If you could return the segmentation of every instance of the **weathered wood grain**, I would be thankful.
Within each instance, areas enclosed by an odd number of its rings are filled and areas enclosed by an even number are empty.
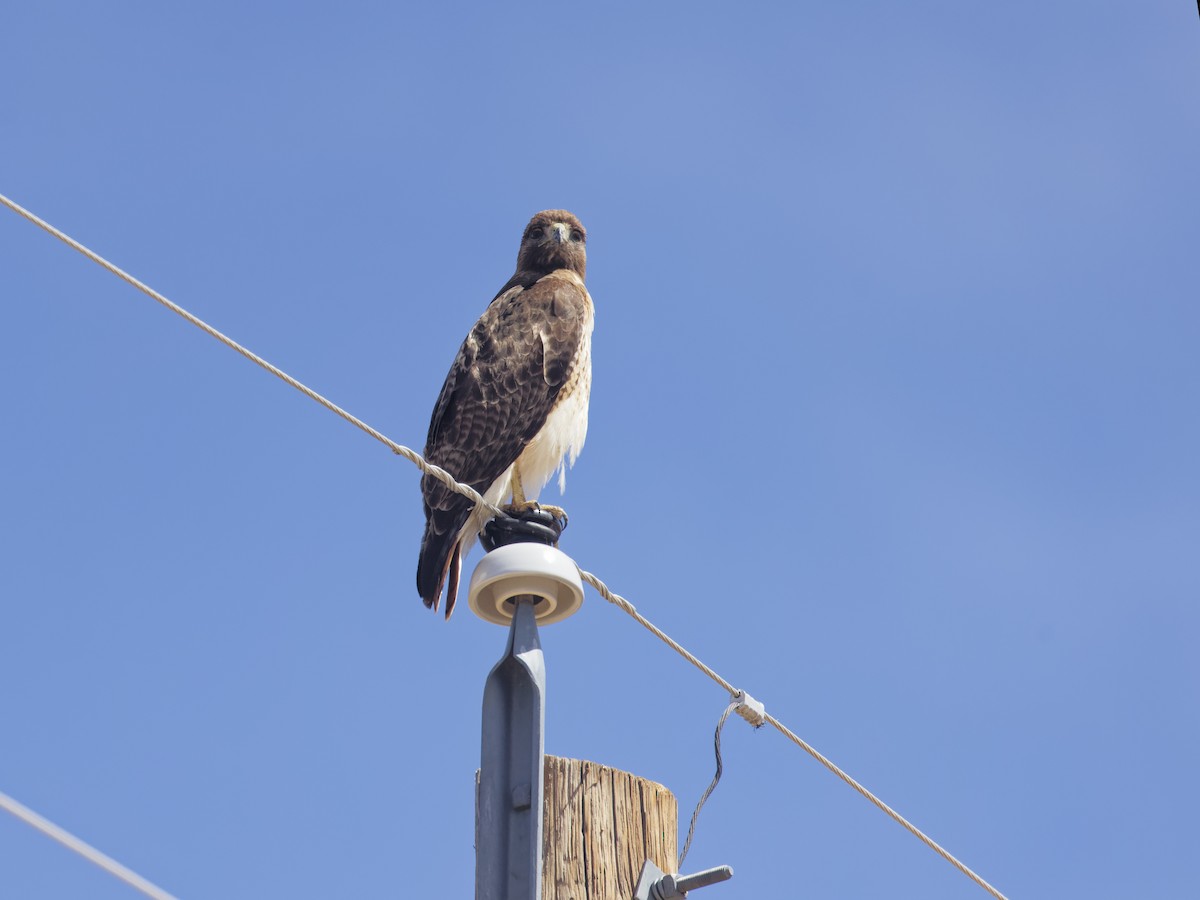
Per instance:
[[[677,853],[678,811],[675,797],[662,785],[592,762],[549,756],[545,757],[543,900],[630,900],[644,860],[649,859],[665,871],[673,871]]]

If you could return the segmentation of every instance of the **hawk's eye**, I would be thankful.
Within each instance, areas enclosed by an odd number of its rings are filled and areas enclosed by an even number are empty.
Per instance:
[[[571,231],[570,238],[573,242],[580,242],[584,240],[582,232],[576,229]]]
[[[541,239],[544,235],[544,228],[540,227],[532,228],[527,232],[527,237],[531,239]]]

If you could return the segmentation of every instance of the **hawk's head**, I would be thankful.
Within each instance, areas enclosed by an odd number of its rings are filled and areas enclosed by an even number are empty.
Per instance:
[[[531,219],[523,234],[517,265],[518,271],[526,271],[544,274],[562,268],[570,269],[584,278],[586,266],[586,229],[573,214],[565,210],[547,210],[538,213]]]

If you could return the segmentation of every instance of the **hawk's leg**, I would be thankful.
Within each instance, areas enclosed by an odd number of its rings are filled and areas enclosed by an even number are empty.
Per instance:
[[[520,474],[519,469],[514,463],[512,477],[512,506],[515,510],[519,511],[532,508],[532,505],[526,500]]]
[[[516,515],[531,510],[543,510],[556,518],[566,521],[567,517],[566,513],[561,507],[540,504],[536,501],[526,499],[518,467],[514,464],[512,476],[512,502],[504,507],[505,511]]]

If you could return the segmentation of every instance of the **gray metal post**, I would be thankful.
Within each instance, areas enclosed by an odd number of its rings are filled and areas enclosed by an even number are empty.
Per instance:
[[[540,900],[543,848],[543,823],[545,668],[534,612],[535,597],[517,597],[506,652],[490,673],[485,686],[483,706],[481,764],[477,793],[476,840],[476,900]]]

